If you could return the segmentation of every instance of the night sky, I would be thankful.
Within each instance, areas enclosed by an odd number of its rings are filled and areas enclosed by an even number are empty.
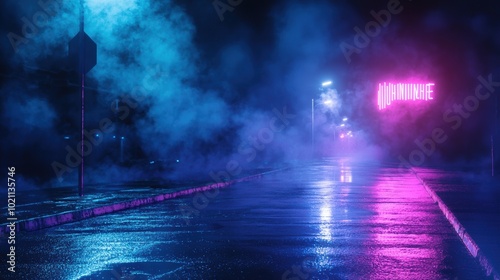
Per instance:
[[[425,164],[452,163],[485,164],[490,154],[491,135],[495,135],[495,113],[500,75],[500,5],[495,1],[249,1],[152,1],[87,0],[85,6],[85,32],[97,43],[98,63],[86,76],[86,125],[92,150],[88,157],[87,177],[90,182],[103,182],[146,179],[151,177],[176,178],[209,171],[234,159],[243,167],[309,158],[311,143],[311,98],[321,102],[320,84],[327,79],[333,82],[327,97],[338,101],[334,109],[316,108],[315,124],[318,153],[323,156],[336,156],[332,143],[336,133],[334,127],[347,117],[357,145],[355,156],[378,160],[399,161],[400,157],[407,159],[424,139],[431,138],[436,127],[444,132],[447,140],[436,145],[425,159]],[[77,150],[80,120],[79,76],[68,63],[68,42],[79,31],[78,1],[46,0],[47,8],[32,0],[6,0],[1,2],[0,33],[1,66],[0,70],[1,166],[16,166],[28,187],[66,186],[76,183],[77,170],[66,163],[70,150]],[[435,82],[434,100],[428,102],[398,103],[383,111],[378,111],[376,98],[378,82]],[[474,99],[480,76],[487,80],[491,74],[491,94],[483,100]],[[269,122],[285,109],[292,116],[269,136]],[[103,119],[112,121],[113,132],[97,132]],[[370,23],[377,28],[360,44],[358,29],[365,33]],[[60,177],[54,169],[54,161],[69,167]],[[474,109],[460,113],[457,108],[465,101],[473,102],[465,106]],[[166,168],[152,168],[152,161],[165,163]]]

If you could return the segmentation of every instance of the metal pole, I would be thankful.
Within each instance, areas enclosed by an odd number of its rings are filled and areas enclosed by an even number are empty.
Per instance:
[[[311,130],[311,138],[312,152],[312,156],[314,156],[314,124],[314,99],[312,99],[311,114],[312,121]]]
[[[85,85],[84,87],[85,80],[85,75],[82,70],[81,79],[81,138],[80,147],[81,163],[79,171],[79,196],[83,196],[84,182],[84,130],[85,124],[84,126],[85,117],[84,113],[85,103],[84,96],[85,98]],[[80,36],[80,61],[81,65],[79,65],[80,69],[83,70],[84,61],[85,57],[84,43],[83,36]],[[83,0],[80,0],[80,31],[83,35],[84,29],[84,19]]]
[[[495,145],[498,140],[497,141],[498,135],[498,130],[497,126],[498,122],[498,97],[499,96],[495,95],[494,108],[494,114],[493,127],[491,137],[491,166],[492,176],[495,176],[495,169],[494,164],[496,159],[495,154]]]
[[[120,162],[123,163],[124,161],[124,137],[122,136],[120,140]]]
[[[492,176],[496,176],[494,174],[494,152],[493,135],[491,135],[491,172]]]

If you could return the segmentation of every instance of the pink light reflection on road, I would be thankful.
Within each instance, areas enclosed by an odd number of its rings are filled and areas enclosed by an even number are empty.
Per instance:
[[[375,244],[365,244],[366,248],[372,248],[367,253],[370,257],[373,271],[369,274],[371,279],[438,279],[439,269],[443,269],[442,262],[445,257],[443,253],[443,239],[433,232],[433,225],[447,222],[443,217],[424,188],[413,174],[403,174],[399,177],[385,177],[371,189],[371,198],[375,201],[372,205],[375,215],[367,222],[373,226],[371,232],[372,236],[367,243],[373,242]],[[429,271],[423,271],[412,269],[416,263],[429,267]]]

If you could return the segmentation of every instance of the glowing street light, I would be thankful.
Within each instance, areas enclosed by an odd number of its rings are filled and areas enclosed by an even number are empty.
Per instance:
[[[341,120],[344,122],[348,120],[348,119],[349,118],[345,117]]]
[[[328,99],[324,101],[323,104],[330,107],[333,105],[333,101],[334,100]]]
[[[314,145],[315,143],[314,138],[315,134],[314,127],[314,116],[315,104],[314,97],[311,101],[311,139],[312,153],[314,156],[314,149],[315,149]],[[330,97],[326,98],[328,99],[322,101],[322,104],[330,108],[331,110],[336,105],[335,100]],[[325,81],[321,84],[322,88],[318,89],[322,92],[329,91],[331,91],[331,89],[327,87],[331,85],[332,85],[332,81],[328,80],[329,81]],[[321,99],[324,99],[323,94],[322,95]]]

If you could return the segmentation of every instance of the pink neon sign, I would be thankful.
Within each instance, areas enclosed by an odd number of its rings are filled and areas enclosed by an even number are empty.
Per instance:
[[[395,84],[391,83],[379,83],[378,94],[378,104],[379,110],[385,109],[387,106],[391,105],[393,101],[401,100],[402,101],[413,101],[422,100],[426,101],[434,99],[432,96],[434,83],[399,83]]]

